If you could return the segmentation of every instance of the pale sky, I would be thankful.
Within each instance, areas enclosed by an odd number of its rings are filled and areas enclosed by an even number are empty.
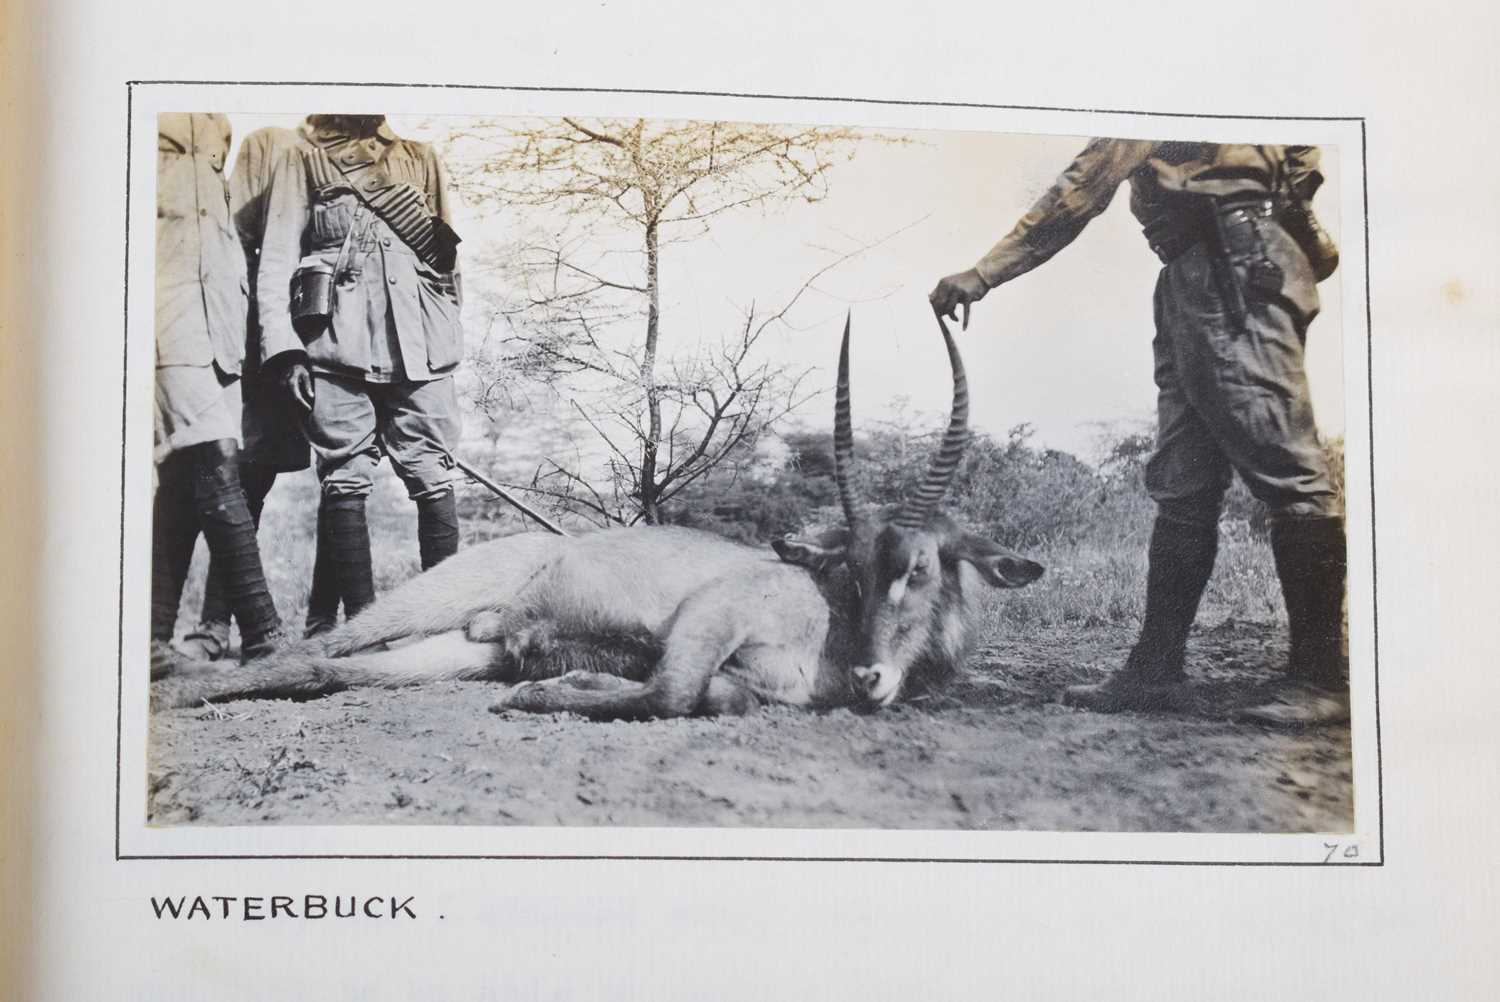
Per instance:
[[[814,383],[831,388],[845,309],[853,308],[852,381],[856,424],[889,414],[892,400],[905,395],[918,412],[946,413],[951,391],[945,356],[926,296],[940,276],[973,266],[1068,164],[1085,139],[936,131],[907,133],[910,145],[862,144],[853,160],[833,167],[826,201],[721,216],[704,239],[664,250],[661,268],[663,353],[690,348],[700,337],[715,341],[734,328],[740,309],[751,301],[779,304],[837,251],[896,235],[824,277],[789,317],[794,329],[775,332],[769,349],[796,367],[815,366]],[[1097,423],[1149,420],[1154,412],[1152,291],[1159,265],[1120,194],[1071,246],[1041,268],[994,291],[975,307],[969,331],[959,341],[970,376],[973,426],[999,435],[1024,420],[1035,425],[1038,443],[1090,457]],[[1320,286],[1324,306],[1308,337],[1308,367],[1318,421],[1326,433],[1339,434],[1344,426],[1338,276]],[[468,259],[486,244],[501,245],[522,221],[504,211],[483,217],[463,206],[456,221]],[[1314,207],[1331,235],[1340,236],[1338,151],[1324,149],[1326,184]],[[236,139],[264,125],[295,126],[297,116],[231,114]],[[392,116],[391,127],[404,136],[430,140],[431,121]],[[478,295],[465,300],[470,344],[477,343],[482,326],[476,318]],[[831,397],[823,397],[802,414],[813,425],[831,413]],[[465,288],[479,289],[488,277],[465,266]]]

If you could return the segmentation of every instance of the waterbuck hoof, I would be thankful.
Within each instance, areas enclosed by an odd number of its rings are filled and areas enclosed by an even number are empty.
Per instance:
[[[500,713],[513,710],[534,713],[545,713],[556,712],[556,693],[560,680],[556,679],[524,682],[513,686],[504,696],[490,707],[491,712]]]

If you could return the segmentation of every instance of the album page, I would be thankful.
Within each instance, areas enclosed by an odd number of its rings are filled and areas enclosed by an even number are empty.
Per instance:
[[[144,13],[78,0],[9,10],[5,267],[8,689],[5,788],[7,998],[745,996],[1491,997],[1495,967],[1493,659],[1486,441],[1495,366],[1494,138],[1478,124],[1493,95],[1492,11],[1306,8],[1272,33],[1226,9],[1077,20],[1047,9],[899,12],[766,6],[742,23],[688,6],[337,10],[168,4]]]

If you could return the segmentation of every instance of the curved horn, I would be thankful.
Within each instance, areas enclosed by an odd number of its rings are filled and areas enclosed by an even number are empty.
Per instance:
[[[968,390],[965,370],[956,344],[943,318],[939,316],[938,321],[945,343],[953,375],[954,391],[950,420],[941,445],[921,486],[903,505],[894,523],[905,528],[920,528],[929,521],[947,490],[961,461],[968,442]]]
[[[844,329],[840,353],[835,401],[834,430],[834,472],[839,497],[847,523],[852,529],[858,521],[856,503],[851,486],[848,481],[853,464],[853,441],[850,400],[849,363],[850,315],[846,314],[846,325]]]

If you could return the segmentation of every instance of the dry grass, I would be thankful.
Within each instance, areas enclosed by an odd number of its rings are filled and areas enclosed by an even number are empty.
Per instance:
[[[1126,538],[1105,543],[1089,542],[1026,554],[1047,566],[1047,574],[1023,590],[987,592],[984,607],[990,640],[1024,631],[1065,627],[1081,629],[1138,625],[1144,612],[1147,540]],[[1200,630],[1229,622],[1284,623],[1285,612],[1270,546],[1227,523],[1222,529],[1218,561],[1201,605],[1197,622]]]
[[[1041,580],[1023,590],[986,592],[984,620],[994,639],[1022,632],[1060,627],[1082,629],[1137,625],[1143,612],[1149,523],[1073,544],[1059,544],[1026,552],[1048,568]],[[299,631],[304,619],[313,558],[317,485],[310,472],[281,477],[268,499],[260,536],[264,564],[273,596],[284,619]],[[1228,621],[1284,623],[1285,614],[1270,548],[1238,521],[1222,525],[1219,559],[1198,617],[1200,629]],[[382,468],[382,476],[368,506],[377,593],[383,593],[419,571],[415,510],[398,481]],[[207,550],[200,544],[183,602],[179,630],[189,630],[198,620]],[[463,546],[519,529],[520,524],[506,515],[494,521],[465,519]],[[466,486],[463,496],[478,503],[479,495]]]

